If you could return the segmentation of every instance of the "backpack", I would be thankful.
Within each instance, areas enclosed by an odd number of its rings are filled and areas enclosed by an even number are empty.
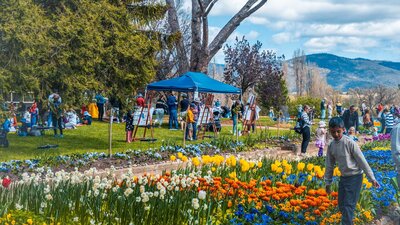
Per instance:
[[[304,122],[302,118],[298,118],[295,126],[294,129],[295,132],[301,134],[303,130]]]

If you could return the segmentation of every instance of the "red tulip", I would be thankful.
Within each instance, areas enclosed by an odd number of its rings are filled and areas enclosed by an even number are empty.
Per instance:
[[[9,177],[5,177],[4,179],[3,177],[2,183],[3,187],[8,188],[11,183],[11,179]]]

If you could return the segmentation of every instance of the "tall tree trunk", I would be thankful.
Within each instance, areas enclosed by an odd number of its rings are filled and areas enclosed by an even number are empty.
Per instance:
[[[181,37],[178,41],[177,45],[176,45],[178,61],[178,74],[180,75],[188,71],[189,69],[189,62],[187,53],[184,44],[184,40],[183,35],[181,31],[177,12],[175,4],[175,0],[166,0],[166,4],[167,3],[169,7],[167,13],[168,11],[168,22],[170,26],[171,30],[171,33],[180,33]]]
[[[192,22],[191,26],[192,30],[192,45],[191,52],[190,69],[194,71],[207,71],[207,67],[209,62],[222,47],[228,38],[235,30],[239,26],[242,21],[256,11],[269,0],[248,0],[238,13],[235,14],[230,20],[221,30],[210,44],[208,46],[208,25],[207,18],[209,13],[214,5],[219,0],[192,0]],[[203,35],[203,44],[201,39],[202,33]],[[203,31],[201,28],[203,22]]]

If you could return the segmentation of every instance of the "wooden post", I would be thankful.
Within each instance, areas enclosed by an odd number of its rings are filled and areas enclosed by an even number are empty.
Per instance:
[[[185,121],[183,124],[183,129],[184,127],[183,132],[183,146],[185,149],[186,139],[185,140],[186,133],[186,128],[187,124]]]
[[[112,131],[113,115],[113,108],[111,108],[110,111],[109,129],[109,157],[112,158]]]

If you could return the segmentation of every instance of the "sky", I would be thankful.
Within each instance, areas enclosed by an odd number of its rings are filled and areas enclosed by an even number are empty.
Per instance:
[[[266,50],[273,50],[279,55],[285,55],[286,59],[292,58],[294,51],[298,49],[304,50],[305,54],[320,53],[329,53],[350,58],[364,58],[376,60],[383,60],[400,62],[400,0],[387,0],[383,1],[369,0],[270,0],[256,12],[244,20],[226,43],[232,45],[236,36],[240,38],[244,35],[249,42],[253,44],[258,40],[263,44],[262,48]],[[209,25],[210,41],[229,20],[245,4],[246,0],[219,0],[214,6],[209,17]],[[223,63],[223,52],[220,50],[214,59],[218,63]],[[184,8],[190,9],[191,0],[185,0]]]

